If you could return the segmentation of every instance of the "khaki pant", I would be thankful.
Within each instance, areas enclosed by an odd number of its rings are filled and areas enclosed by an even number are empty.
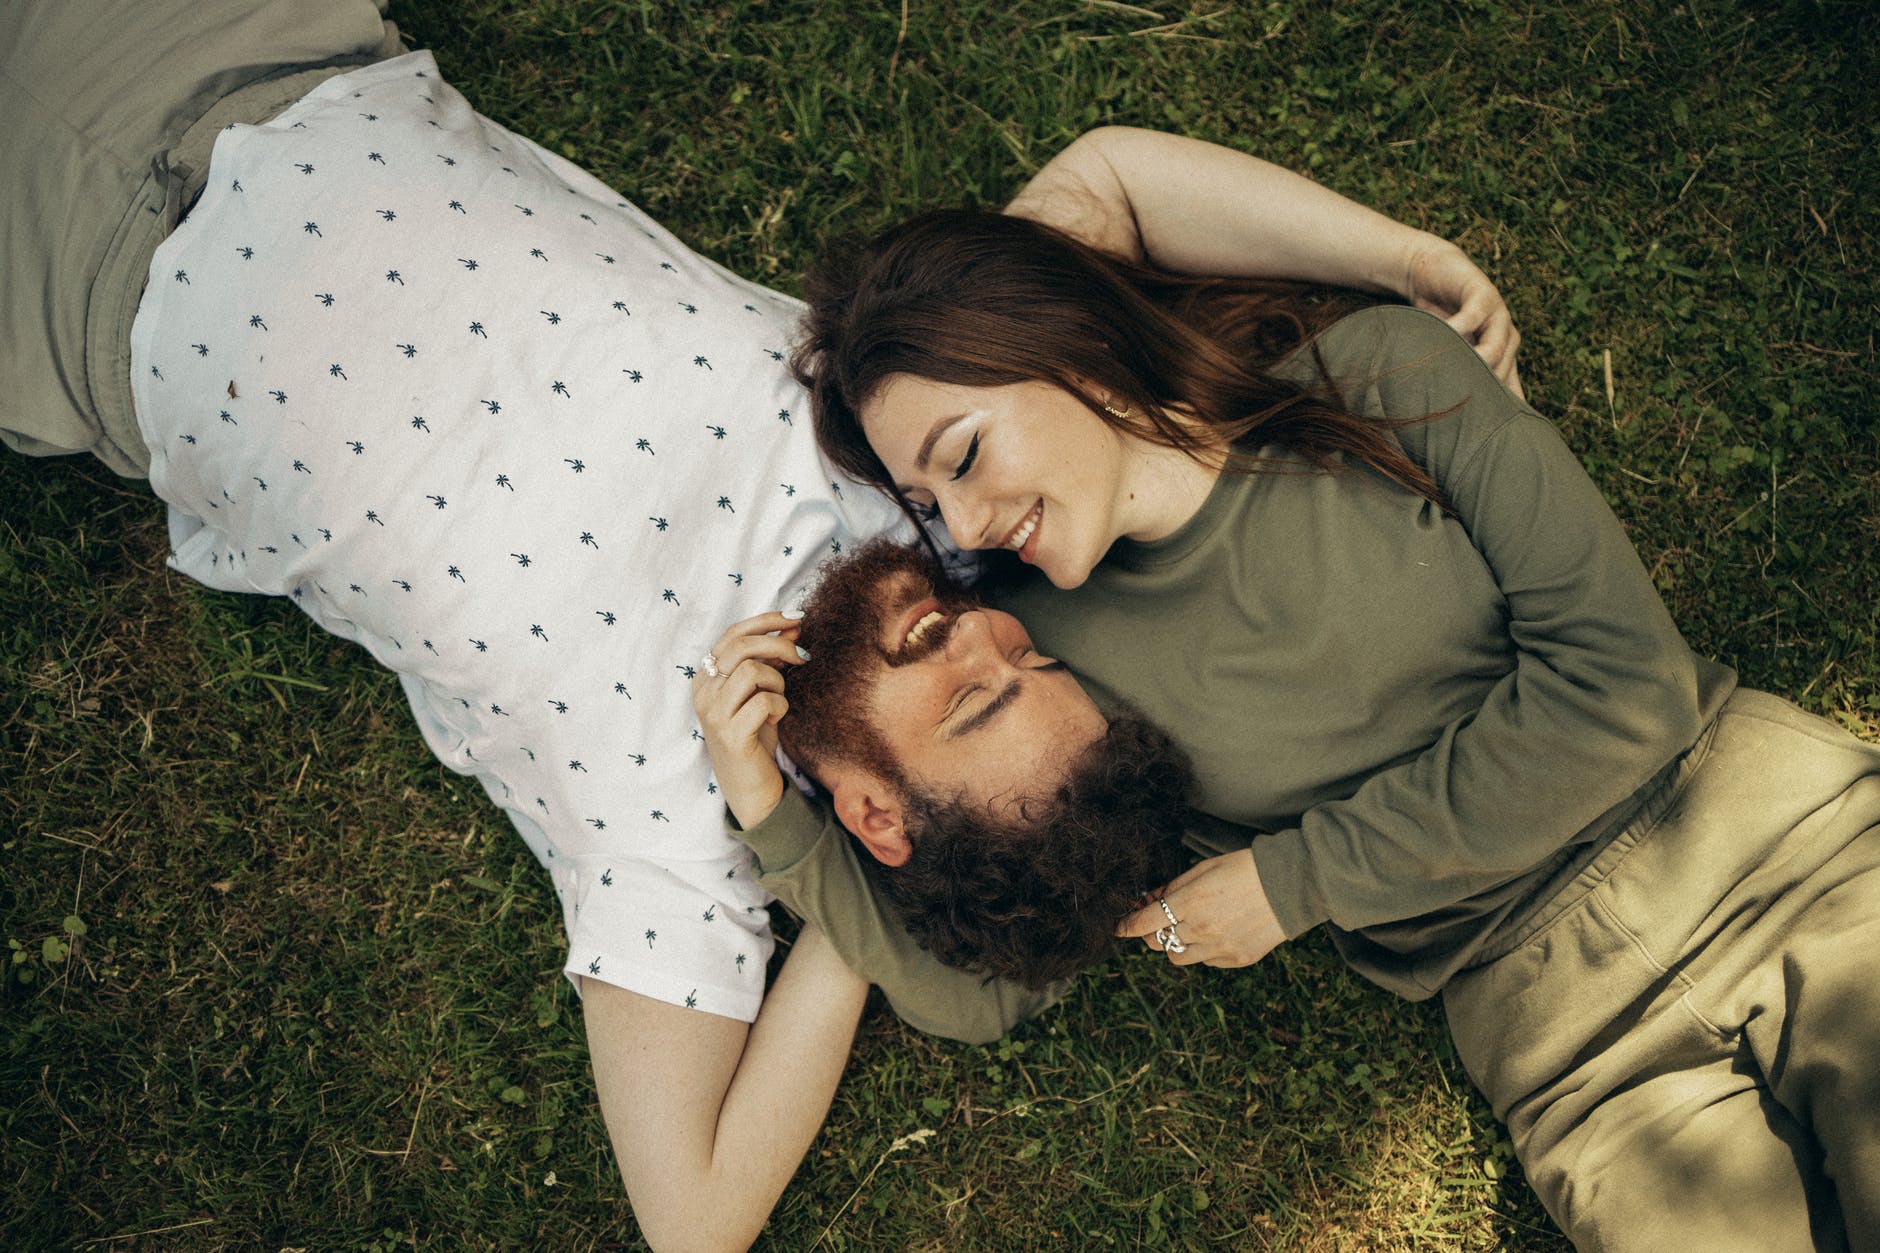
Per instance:
[[[0,443],[34,456],[90,451],[121,475],[143,476],[150,461],[133,416],[129,382],[129,334],[152,254],[203,182],[213,141],[223,126],[270,118],[336,71],[402,53],[396,28],[382,17],[387,0],[0,0],[0,326]]]
[[[1456,978],[1443,994],[1451,1029],[1467,1070],[1507,1124],[1530,1180],[1553,1217],[1581,1250],[1727,1250],[1880,1249],[1880,750],[1772,695],[1739,690],[1660,796],[1578,878],[1491,950],[1491,959]]]

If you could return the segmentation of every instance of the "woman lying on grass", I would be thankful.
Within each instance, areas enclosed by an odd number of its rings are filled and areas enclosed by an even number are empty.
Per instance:
[[[830,459],[921,517],[941,516],[960,549],[1004,551],[1013,566],[990,595],[1004,619],[905,569],[877,582],[877,616],[857,629],[807,619],[799,636],[813,660],[789,674],[812,715],[835,685],[868,732],[813,715],[783,739],[831,787],[836,815],[881,864],[896,916],[949,961],[1036,985],[1096,958],[1110,929],[1166,952],[1175,965],[1245,966],[1322,923],[1355,970],[1411,1000],[1440,995],[1461,1060],[1507,1126],[1529,1178],[1560,1227],[1585,1249],[1880,1249],[1880,989],[1869,957],[1880,940],[1880,751],[1782,699],[1737,687],[1734,672],[1688,649],[1622,529],[1570,450],[1449,328],[1421,311],[1382,307],[1346,316],[1300,347],[1301,321],[1259,297],[1117,261],[1033,221],[957,211],[912,220],[814,279],[799,364]],[[1196,806],[1216,821],[1189,841],[1202,860],[1131,910],[1115,902],[1153,884],[1137,859],[1086,850],[1122,810],[1081,804],[1109,764],[1108,736],[1090,703],[1160,723],[1194,763]],[[854,873],[852,852],[802,805],[742,815],[761,860],[833,884]],[[890,933],[856,876],[816,916],[840,949]],[[1062,687],[1068,663],[1090,699]],[[960,833],[961,808],[985,830]]]
[[[541,861],[564,906],[567,976],[581,991],[599,1098],[638,1221],[656,1246],[739,1247],[754,1238],[825,1114],[871,980],[915,1023],[990,1039],[1047,998],[888,953],[847,969],[815,928],[807,929],[767,992],[768,897],[730,834],[690,708],[690,682],[717,624],[792,600],[823,557],[900,523],[898,509],[833,472],[810,439],[806,399],[785,365],[800,306],[700,259],[617,194],[563,160],[479,116],[361,0],[284,9],[223,0],[209,5],[11,5],[0,33],[9,127],[7,326],[34,332],[7,339],[8,443],[28,453],[93,451],[120,473],[145,473],[170,508],[173,568],[217,589],[281,595],[397,673],[428,744],[446,764],[477,779]],[[1163,136],[1118,130],[1091,135],[1050,164],[1010,206],[1175,268],[1285,274],[1392,291],[1451,314],[1512,382],[1515,338],[1496,291],[1459,251],[1256,160]]]

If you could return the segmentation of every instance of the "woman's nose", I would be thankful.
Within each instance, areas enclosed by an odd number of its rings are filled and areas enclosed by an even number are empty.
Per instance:
[[[962,551],[995,547],[1002,537],[988,534],[994,525],[991,507],[975,501],[963,493],[941,501],[942,514],[954,545]]]

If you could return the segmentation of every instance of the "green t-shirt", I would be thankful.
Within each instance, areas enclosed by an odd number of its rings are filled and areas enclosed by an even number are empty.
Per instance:
[[[1390,306],[1347,316],[1317,340],[1328,377],[1354,412],[1398,418],[1440,414],[1397,435],[1450,499],[1453,517],[1362,466],[1324,475],[1295,460],[1293,472],[1223,475],[1194,519],[1157,543],[1117,542],[1082,587],[1065,593],[1038,577],[997,595],[1026,624],[1041,651],[1065,660],[1101,706],[1130,705],[1164,726],[1195,760],[1201,809],[1216,820],[1190,840],[1205,855],[1251,844],[1268,897],[1289,937],[1329,922],[1348,961],[1373,980],[1414,999],[1432,995],[1502,922],[1546,896],[1624,822],[1642,792],[1692,744],[1735,685],[1730,670],[1694,656],[1678,634],[1622,528],[1555,429],[1506,391],[1468,345],[1437,318]],[[822,839],[813,858],[828,929],[880,913],[847,841]],[[793,875],[807,873],[804,839],[767,841],[752,832],[768,887],[790,904]],[[1277,372],[1304,382],[1316,373],[1311,353],[1296,354]]]

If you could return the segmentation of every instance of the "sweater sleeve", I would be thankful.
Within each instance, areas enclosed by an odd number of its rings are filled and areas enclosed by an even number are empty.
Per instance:
[[[995,1041],[1022,1020],[1042,1012],[1062,996],[1065,982],[1036,993],[1012,981],[988,978],[946,966],[918,946],[871,885],[850,837],[825,806],[808,800],[794,788],[786,786],[783,798],[769,816],[748,830],[731,829],[757,854],[757,882],[796,914],[821,929],[850,968],[882,989],[897,1014],[920,1031],[977,1044]]]
[[[1349,930],[1417,916],[1467,898],[1539,865],[1690,746],[1702,728],[1695,658],[1678,633],[1622,527],[1554,427],[1509,394],[1463,340],[1433,316],[1389,307],[1357,315],[1327,334],[1323,355],[1334,378],[1358,382],[1353,407],[1392,417],[1443,414],[1399,433],[1406,449],[1439,483],[1501,591],[1515,662],[1474,712],[1456,720],[1421,752],[1373,775],[1349,798],[1317,805],[1296,826],[1254,839],[1256,862],[1277,917],[1290,937],[1326,920]]]

